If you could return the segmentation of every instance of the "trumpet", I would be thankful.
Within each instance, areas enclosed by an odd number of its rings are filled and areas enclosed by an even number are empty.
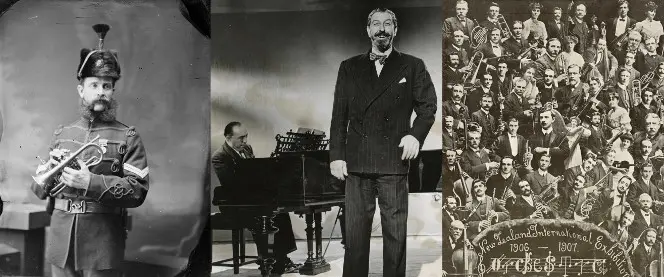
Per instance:
[[[501,29],[503,36],[503,38],[508,39],[512,37],[514,37],[518,42],[519,38],[516,38],[510,29],[503,15],[501,14],[500,13],[497,17],[497,21],[499,26],[499,29]]]
[[[96,149],[101,154],[98,156],[91,156],[84,164],[89,167],[99,164],[102,160],[104,148],[94,141],[96,141],[100,138],[98,134],[96,137],[73,153],[65,158],[66,157],[57,157],[55,158],[59,163],[55,166],[46,172],[32,177],[35,183],[45,189],[45,191],[49,191],[50,196],[54,197],[67,187],[59,178],[64,168],[69,167],[77,169],[80,169],[75,159],[79,155],[85,150],[92,147]]]
[[[642,82],[638,79],[634,79],[632,82],[632,94],[630,95],[632,99],[630,105],[632,106],[632,110],[636,105],[635,101],[638,99],[640,99],[642,92]]]
[[[531,149],[528,144],[529,144],[529,141],[526,141],[526,151],[524,157],[524,163],[525,169],[529,171],[532,170],[532,164],[531,166],[532,158]]]

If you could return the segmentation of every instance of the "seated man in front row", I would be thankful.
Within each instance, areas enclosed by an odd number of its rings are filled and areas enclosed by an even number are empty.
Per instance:
[[[249,159],[254,158],[253,150],[247,142],[248,133],[245,127],[239,122],[231,122],[224,128],[225,143],[212,155],[212,163],[221,184],[219,191],[215,190],[215,199],[219,198],[219,193],[228,193],[232,192],[231,186],[238,185],[233,181],[236,177],[235,174],[235,167],[239,159]],[[274,236],[273,252],[276,260],[272,273],[282,274],[285,273],[297,272],[300,266],[299,264],[294,264],[287,255],[293,252],[297,249],[293,232],[290,218],[288,213],[280,213],[275,216],[274,221],[274,226],[279,229]],[[231,219],[247,221],[247,227],[251,223],[252,219],[248,217],[244,218]],[[230,214],[225,214],[224,217],[234,217]]]

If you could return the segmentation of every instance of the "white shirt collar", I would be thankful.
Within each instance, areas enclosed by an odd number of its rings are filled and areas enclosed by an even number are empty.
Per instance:
[[[392,51],[393,47],[390,47],[389,49],[382,53],[378,51],[374,48],[372,46],[372,52],[377,55],[386,56],[390,57],[389,56]]]

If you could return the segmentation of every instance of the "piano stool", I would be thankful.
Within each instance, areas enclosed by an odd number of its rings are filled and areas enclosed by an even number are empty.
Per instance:
[[[245,246],[244,229],[248,226],[244,226],[237,220],[228,219],[223,217],[221,213],[212,213],[211,218],[210,216],[212,230],[230,230],[232,233],[232,247],[233,257],[226,259],[212,262],[212,266],[216,266],[233,267],[234,274],[239,274],[239,267],[245,265],[257,262],[257,256],[247,256],[245,253]],[[232,263],[228,262],[232,261]]]

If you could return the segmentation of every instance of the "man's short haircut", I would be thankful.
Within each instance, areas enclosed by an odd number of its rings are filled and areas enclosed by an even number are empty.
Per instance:
[[[237,126],[241,126],[241,123],[236,121],[235,121],[228,123],[224,129],[224,135],[225,137],[232,136],[234,132],[233,129]]]
[[[384,8],[377,8],[373,10],[372,10],[368,16],[367,22],[367,26],[370,26],[371,23],[371,19],[374,14],[380,12],[387,13],[391,15],[394,26],[396,29],[398,26],[397,18],[395,14],[395,13],[388,9]]]

